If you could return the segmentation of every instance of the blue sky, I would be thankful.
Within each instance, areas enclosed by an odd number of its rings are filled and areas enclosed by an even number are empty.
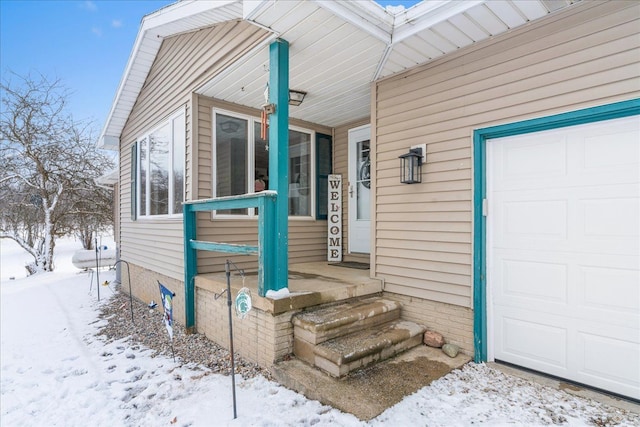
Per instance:
[[[33,73],[42,73],[50,79],[59,78],[70,91],[70,111],[76,120],[94,120],[96,132],[100,130],[108,112],[137,34],[142,17],[174,1],[149,0],[143,1],[108,1],[104,0],[82,1],[69,1],[0,0],[0,73],[3,80],[11,77],[9,71],[22,75]],[[418,1],[379,0],[382,5],[402,5],[409,7]]]

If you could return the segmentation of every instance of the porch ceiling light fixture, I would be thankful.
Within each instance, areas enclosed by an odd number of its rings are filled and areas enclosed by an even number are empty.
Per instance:
[[[421,183],[422,178],[423,148],[418,147],[416,148],[411,148],[408,153],[399,156],[400,162],[400,182],[404,184],[408,184]]]
[[[221,130],[226,133],[234,133],[238,131],[240,127],[240,125],[238,122],[230,120],[225,120],[227,121],[221,121],[219,125]]]
[[[296,90],[290,89],[289,92],[289,105],[298,106],[302,103],[307,93],[307,92]]]

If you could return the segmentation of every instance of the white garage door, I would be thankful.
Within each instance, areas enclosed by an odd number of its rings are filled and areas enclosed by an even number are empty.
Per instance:
[[[512,137],[493,139],[487,142],[487,273],[489,317],[489,359],[501,360],[635,398],[640,398],[640,116],[625,118]]]

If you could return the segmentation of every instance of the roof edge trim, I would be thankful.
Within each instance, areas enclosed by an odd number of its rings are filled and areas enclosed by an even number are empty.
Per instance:
[[[313,0],[316,4],[357,27],[363,30],[387,44],[391,43],[393,27],[393,16],[384,9],[377,7],[374,3],[358,2],[354,3],[358,10],[366,13],[366,16],[353,11],[348,5],[349,3],[344,4],[340,2],[329,0]],[[371,20],[373,19],[378,20],[380,24],[387,26],[390,30],[386,30]]]
[[[243,20],[253,20],[253,18],[260,14],[261,11],[271,3],[270,0],[244,0],[242,5],[243,7]]]
[[[98,141],[97,146],[100,150],[101,149],[112,151],[117,151],[119,148],[119,138],[115,136],[107,135],[101,135]]]
[[[486,0],[468,0],[460,2],[453,2],[450,0],[442,0],[435,4],[423,2],[410,9],[395,16],[393,35],[393,43],[398,43],[438,23],[445,21],[453,16],[464,12],[480,4],[486,3]]]

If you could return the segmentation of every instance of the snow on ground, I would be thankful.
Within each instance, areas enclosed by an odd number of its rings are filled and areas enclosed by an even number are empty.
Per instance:
[[[94,335],[104,321],[97,318],[97,308],[114,293],[109,286],[100,286],[101,302],[95,280],[71,266],[71,255],[81,245],[69,240],[62,240],[57,247],[56,272],[26,277],[24,266],[29,257],[13,242],[0,238],[1,279],[0,286],[1,315],[0,426],[284,426],[345,426],[382,425],[403,426],[530,425],[561,424],[574,426],[616,424],[619,420],[610,418],[598,404],[508,376],[482,365],[467,365],[463,370],[455,371],[404,400],[367,424],[350,415],[308,399],[261,377],[245,380],[236,375],[238,418],[234,420],[230,377],[210,373],[197,366],[183,366],[164,356],[151,357],[152,351],[120,341],[107,344]],[[114,272],[101,272],[101,281],[114,279]],[[632,425],[637,418],[623,418],[620,425]]]

